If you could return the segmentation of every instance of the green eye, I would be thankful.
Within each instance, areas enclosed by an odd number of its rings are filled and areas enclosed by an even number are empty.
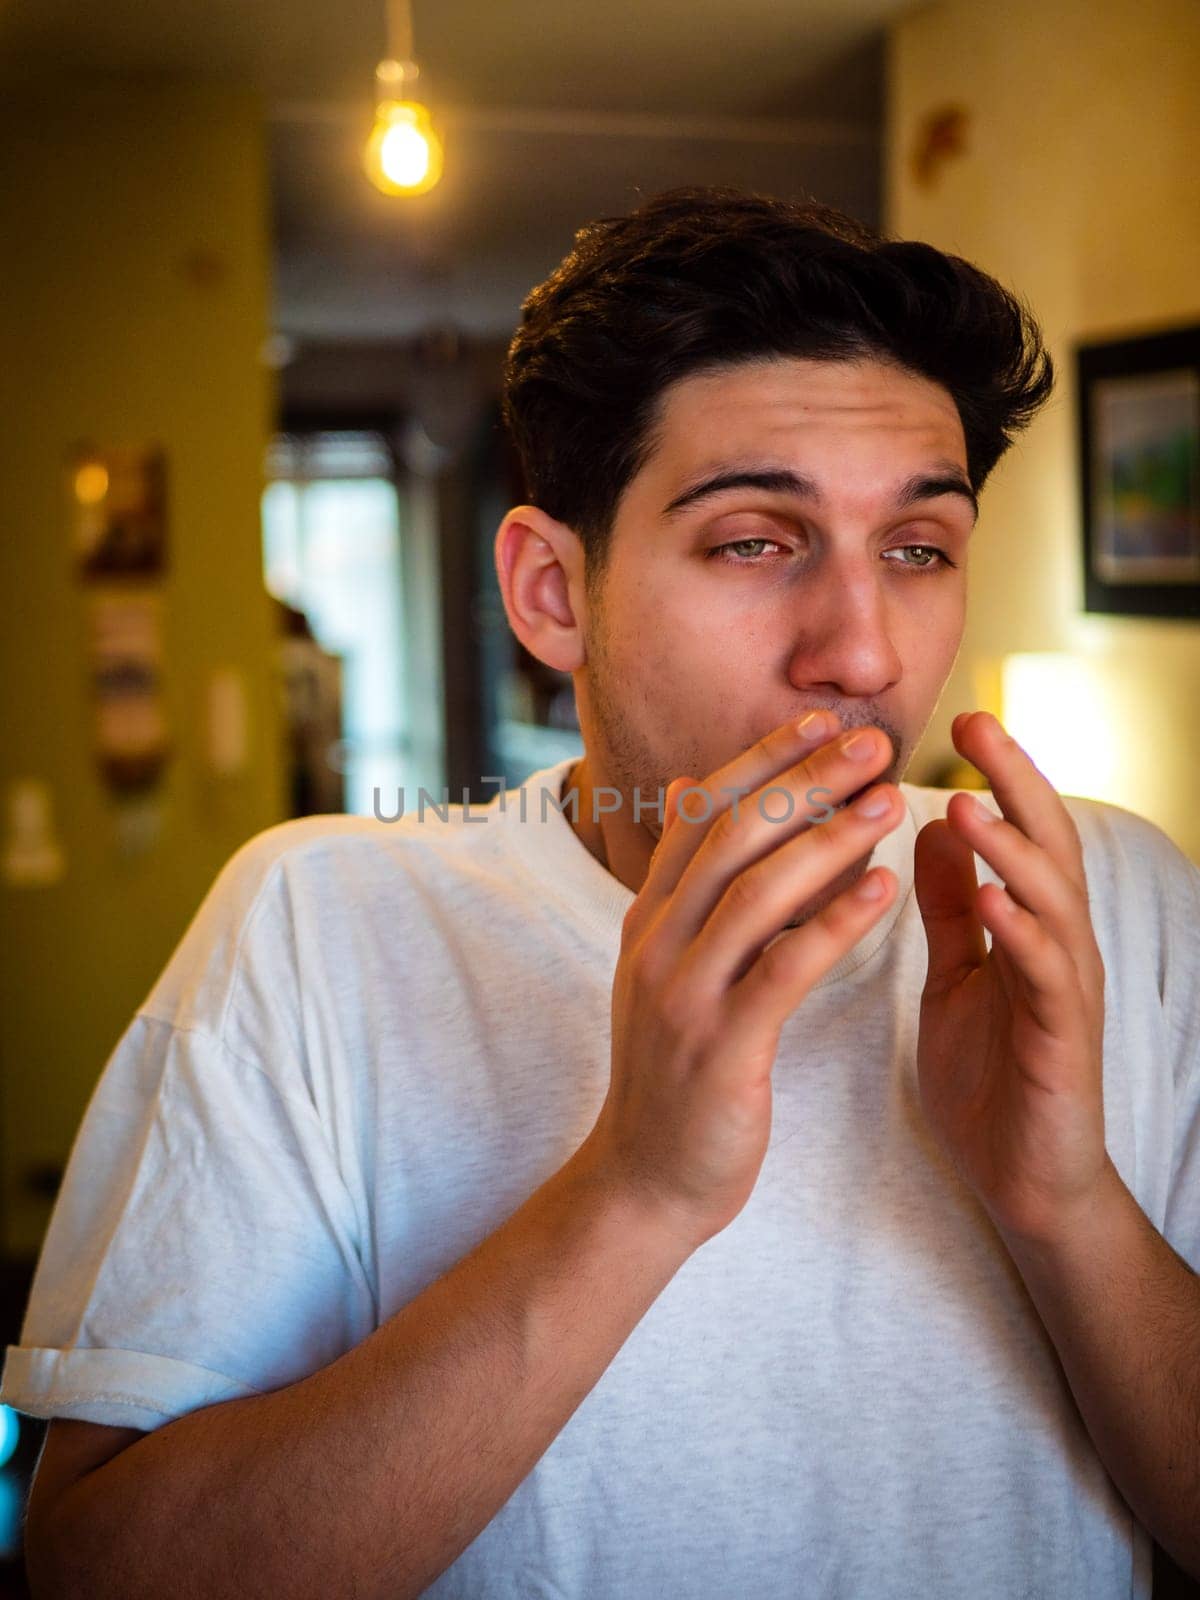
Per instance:
[[[914,563],[904,562],[899,564],[903,566],[909,566],[915,571],[936,570],[942,567],[951,568],[956,565],[940,548],[927,545],[914,544],[909,546],[894,547],[902,552],[919,552],[936,559]]]
[[[748,538],[716,547],[708,553],[707,559],[714,559],[728,564],[741,565],[751,565],[760,564],[753,558],[743,558],[726,553],[753,547],[771,546],[776,542],[763,538]],[[777,545],[776,548],[783,548]]]

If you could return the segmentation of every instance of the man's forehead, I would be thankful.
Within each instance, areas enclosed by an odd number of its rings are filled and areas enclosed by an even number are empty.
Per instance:
[[[943,384],[895,361],[869,357],[846,360],[827,360],[802,357],[763,357],[704,367],[671,382],[660,393],[660,415],[699,409],[762,407],[792,407],[855,411],[920,406],[958,415],[953,397]]]
[[[907,472],[922,469],[936,458],[954,462],[966,476],[966,441],[957,406],[948,389],[906,369],[879,362],[813,362],[792,358],[767,362],[739,362],[727,369],[688,375],[663,390],[648,435],[650,446],[639,475],[661,500],[751,454],[789,454],[792,443],[811,439],[815,453],[794,465],[815,475],[825,449],[851,442],[890,450],[893,445],[901,446]]]
[[[831,362],[794,358],[751,359],[685,376],[663,389],[647,431],[642,465],[621,495],[623,508],[636,503],[638,516],[650,515],[671,520],[721,493],[720,485],[761,488],[818,503],[843,487],[823,447],[799,450],[792,443],[821,437],[819,426],[806,430],[795,420],[819,400],[846,405],[845,415],[870,420],[865,432],[878,439],[888,453],[879,488],[895,505],[910,505],[946,490],[969,502],[976,520],[979,506],[969,480],[965,440],[957,407],[947,389],[903,368],[879,361]],[[889,441],[902,441],[903,451],[887,450]],[[810,414],[828,419],[829,410]]]

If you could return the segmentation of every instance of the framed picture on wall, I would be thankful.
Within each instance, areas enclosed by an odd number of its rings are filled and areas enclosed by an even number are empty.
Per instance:
[[[1200,323],[1140,337],[1076,347],[1085,594],[1085,611],[1200,620]]]
[[[74,540],[79,576],[87,582],[115,577],[160,578],[166,568],[166,466],[163,448],[155,445],[98,449],[82,442],[72,450],[69,463],[70,486],[74,512]]]

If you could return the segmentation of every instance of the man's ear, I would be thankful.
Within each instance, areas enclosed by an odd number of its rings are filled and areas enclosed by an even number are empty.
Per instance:
[[[523,504],[508,511],[498,528],[494,548],[497,576],[510,627],[523,646],[536,658],[559,671],[573,672],[585,663],[586,601],[584,591],[584,550],[578,535],[537,508]]]

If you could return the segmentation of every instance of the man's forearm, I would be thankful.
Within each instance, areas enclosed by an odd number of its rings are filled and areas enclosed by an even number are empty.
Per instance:
[[[1057,1351],[1084,1421],[1109,1474],[1139,1520],[1186,1571],[1200,1577],[1200,1280],[1151,1224],[1111,1163],[1094,1202],[1053,1240],[1036,1242],[1004,1237]]]
[[[602,1179],[586,1159],[586,1145],[502,1226],[354,1349],[312,1376],[273,1393],[203,1408],[149,1434],[71,1486],[54,1507],[29,1565],[37,1596],[88,1594],[92,1600],[161,1600],[164,1595],[210,1599],[276,1592],[298,1597],[395,1600],[419,1594],[471,1543],[529,1473],[690,1252]]]

